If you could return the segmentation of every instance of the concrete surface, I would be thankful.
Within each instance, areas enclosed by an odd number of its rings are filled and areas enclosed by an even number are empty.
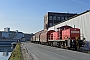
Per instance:
[[[23,56],[23,60],[33,60],[32,56],[30,56],[32,55],[28,53],[27,49],[24,44],[21,44],[21,51]]]
[[[25,48],[28,54],[28,57],[27,54],[23,53],[23,55],[25,55],[27,59],[27,60],[31,59],[29,60],[90,60],[90,54],[86,54],[86,53],[79,52],[68,50],[58,48],[54,47],[47,46],[38,44],[36,44],[28,42],[23,42],[22,44],[24,45],[22,45],[24,48],[24,50]],[[26,59],[25,58],[25,60],[26,60]]]

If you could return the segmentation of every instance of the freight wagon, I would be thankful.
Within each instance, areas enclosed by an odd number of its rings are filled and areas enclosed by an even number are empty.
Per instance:
[[[39,32],[35,34],[36,39],[35,43],[38,43],[39,45],[40,41],[40,37],[41,33]]]
[[[36,36],[34,35],[33,37],[32,35],[31,42],[34,42],[35,44],[36,40]]]
[[[43,44],[47,44],[48,46],[48,40],[50,39],[50,35],[52,32],[56,32],[53,30],[49,30],[51,31],[46,31],[42,33],[41,32],[40,39],[40,43]]]

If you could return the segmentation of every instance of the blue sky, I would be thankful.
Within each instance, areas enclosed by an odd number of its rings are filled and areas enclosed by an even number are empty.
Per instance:
[[[44,27],[44,16],[48,11],[57,12],[64,12],[77,13],[81,13],[89,9],[90,9],[90,0],[0,0],[0,31],[1,31],[5,30],[2,28],[9,27],[10,27],[11,30],[18,30],[25,33],[34,33],[39,31],[43,29]]]

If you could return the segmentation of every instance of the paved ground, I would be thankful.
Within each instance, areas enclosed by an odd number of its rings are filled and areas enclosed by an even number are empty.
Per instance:
[[[30,55],[32,54],[29,54],[27,49],[24,44],[21,44],[21,51],[23,56],[23,60],[33,60],[32,56]]]
[[[25,47],[27,51],[28,55],[29,53],[29,58],[26,60],[90,60],[90,54],[83,53],[74,51],[66,50],[54,47],[47,46],[38,44],[31,43],[29,42],[25,42],[24,44],[23,42],[23,47]],[[24,54],[24,55],[28,57],[28,56]]]

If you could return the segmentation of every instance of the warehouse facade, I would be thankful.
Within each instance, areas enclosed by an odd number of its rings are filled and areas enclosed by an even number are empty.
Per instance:
[[[69,19],[68,20],[58,24],[54,26],[49,28],[48,30],[57,30],[57,28],[62,26],[67,25],[74,27],[75,25],[76,28],[80,28],[81,33],[80,31],[81,40],[82,38],[86,38],[87,41],[90,41],[90,27],[89,29],[90,23],[90,10],[87,10],[87,11],[80,14]]]
[[[44,30],[47,30],[48,28],[53,26],[54,25],[58,24],[60,22],[64,22],[62,21],[66,20],[71,17],[77,15],[76,13],[64,13],[52,12],[47,12],[44,16]]]

